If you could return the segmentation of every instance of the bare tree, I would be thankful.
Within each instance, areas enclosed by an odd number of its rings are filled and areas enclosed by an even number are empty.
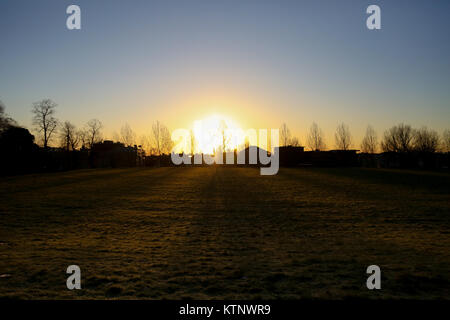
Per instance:
[[[335,134],[335,141],[336,147],[340,150],[349,150],[352,144],[352,139],[351,134],[349,128],[346,124],[342,123],[337,127]]]
[[[152,144],[152,140],[150,136],[144,134],[139,137],[139,142],[146,154],[150,155],[155,154],[155,150]]]
[[[366,130],[366,133],[362,141],[361,146],[361,151],[365,153],[369,153],[372,154],[376,152],[377,150],[377,143],[378,145],[377,139],[377,135],[375,131],[372,126],[369,125]]]
[[[86,130],[81,129],[76,131],[76,134],[78,142],[81,146],[82,149],[86,148],[88,145],[88,134]]]
[[[446,129],[443,133],[442,139],[443,149],[444,152],[450,152],[450,130],[448,129]]]
[[[158,155],[161,155],[161,125],[159,121],[158,120],[152,124],[152,135],[154,142],[156,151]]]
[[[280,146],[285,147],[289,145],[290,145],[291,139],[291,134],[290,130],[286,124],[287,123],[283,123],[281,126],[280,131]]]
[[[120,141],[124,144],[128,146],[132,146],[136,144],[136,135],[127,122],[121,129],[121,137]]]
[[[172,143],[170,133],[166,126],[157,120],[152,126],[152,138],[157,155],[160,155],[164,153],[170,153],[172,145]]]
[[[67,151],[74,150],[77,148],[79,140],[79,136],[77,134],[76,128],[73,124],[68,121],[66,121],[61,125],[60,136],[61,144]]]
[[[122,142],[122,139],[120,135],[115,131],[114,131],[112,135],[112,139],[115,141],[120,142]]]
[[[163,153],[168,154],[171,152],[173,144],[172,141],[170,132],[166,126],[163,126],[161,129],[161,146]]]
[[[310,149],[314,151],[319,151],[325,149],[325,145],[322,131],[316,123],[315,122],[311,125],[307,138],[307,144]]]
[[[382,143],[382,147],[383,151],[388,152],[410,152],[412,149],[412,144],[414,135],[414,131],[410,125],[404,125],[403,123],[389,129],[385,131],[384,136]]]
[[[227,147],[229,144],[229,139],[227,136],[227,127],[228,129],[226,122],[223,120],[221,120],[219,124],[219,128],[218,128],[220,135],[222,138],[222,142],[220,147],[221,151],[222,152],[226,152],[227,148]]]
[[[194,132],[191,128],[190,133],[190,152],[191,156],[194,156],[196,151],[197,142],[195,136]]]
[[[294,136],[294,137],[291,138],[289,144],[291,146],[296,147],[300,146],[300,142],[298,138]]]
[[[433,130],[430,130],[425,127],[422,127],[422,128],[415,131],[414,134],[414,149],[421,152],[434,152],[438,149],[439,145],[439,136],[437,132]]]
[[[50,141],[53,133],[57,127],[58,122],[54,115],[56,111],[57,104],[49,99],[45,99],[38,102],[34,102],[32,110],[33,116],[33,123],[39,133],[40,132],[42,134],[43,144],[44,148],[47,148]]]
[[[86,135],[86,143],[89,148],[93,148],[91,147],[96,143],[100,142],[102,140],[101,131],[103,127],[102,123],[97,119],[91,119],[86,125],[85,133]]]

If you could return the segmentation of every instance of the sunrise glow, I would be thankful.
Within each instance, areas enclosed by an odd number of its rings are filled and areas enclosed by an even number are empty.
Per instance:
[[[230,151],[241,148],[244,144],[245,141],[244,132],[236,122],[230,118],[222,115],[214,114],[203,119],[195,121],[193,125],[193,133],[195,144],[194,148],[196,153],[214,154],[219,150]]]

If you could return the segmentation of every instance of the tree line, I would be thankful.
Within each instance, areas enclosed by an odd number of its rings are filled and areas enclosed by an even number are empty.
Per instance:
[[[44,99],[32,104],[31,108],[32,120],[32,133],[27,129],[19,125],[16,121],[6,114],[4,105],[0,100],[0,148],[2,156],[0,160],[0,175],[6,175],[39,172],[46,172],[88,168],[111,167],[125,167],[147,165],[156,165],[163,161],[165,164],[172,147],[172,143],[170,133],[167,127],[158,120],[153,123],[150,134],[140,136],[138,145],[136,135],[128,124],[123,125],[119,134],[114,133],[114,141],[104,139],[102,122],[97,119],[92,119],[79,129],[71,121],[61,121],[56,117],[57,105],[52,99]],[[149,155],[155,157],[145,157]]]
[[[57,104],[50,99],[44,99],[33,104],[31,109],[33,127],[40,143],[46,150],[56,139],[56,145],[68,151],[82,149],[91,149],[93,145],[103,140],[103,123],[97,119],[91,119],[80,130],[70,121],[60,121],[56,117]],[[409,125],[401,123],[386,130],[380,140],[374,128],[369,125],[358,149],[363,153],[392,152],[408,153],[413,151],[424,152],[450,152],[450,129],[445,130],[441,136],[434,130],[424,127],[417,129],[413,128]],[[139,145],[150,155],[169,154],[173,145],[171,139],[170,131],[161,121],[155,121],[152,126],[150,135],[141,135],[139,139],[127,122],[122,126],[119,133],[114,132],[113,139],[127,146]],[[354,142],[348,125],[341,123],[336,127],[334,148],[338,150],[347,150],[358,147]],[[310,150],[321,151],[327,148],[323,131],[315,121],[308,130],[306,138],[306,145]],[[280,128],[280,146],[300,146],[300,140],[292,134],[287,124],[283,123]],[[0,130],[3,131],[10,127],[20,127],[17,123],[5,113],[5,105],[0,101]]]
[[[424,127],[417,129],[413,128],[409,125],[401,123],[386,130],[380,141],[374,128],[370,125],[367,127],[366,132],[359,146],[359,150],[363,153],[373,154],[380,151],[385,152],[395,152],[399,153],[420,152],[428,153],[441,152],[450,152],[450,129],[445,129],[441,137],[435,130]],[[334,148],[337,150],[349,150],[353,148],[358,148],[355,144],[348,125],[342,123],[337,126],[334,136],[335,140]],[[325,141],[323,130],[314,122],[308,130],[306,140],[306,146],[313,151],[324,151],[327,147]],[[299,139],[291,135],[290,129],[284,122],[280,128],[280,146],[300,146]]]
[[[154,122],[148,135],[138,136],[126,122],[121,128],[119,132],[114,132],[113,138],[117,143],[110,141],[106,142],[103,137],[103,123],[97,119],[90,119],[83,127],[77,128],[71,121],[60,121],[56,116],[57,104],[50,99],[45,99],[32,104],[31,109],[34,136],[5,113],[5,106],[0,102],[0,148],[3,156],[0,160],[0,169],[7,172],[8,168],[16,168],[18,172],[22,172],[21,168],[32,168],[26,172],[45,170],[58,170],[115,165],[139,165],[147,160],[150,165],[155,162],[159,163],[163,157],[158,157],[164,155],[168,158],[173,146],[169,129],[159,121]],[[329,149],[345,150],[358,149],[364,154],[375,154],[380,152],[391,153],[399,155],[418,154],[430,154],[442,152],[450,153],[450,130],[445,130],[441,136],[434,130],[424,127],[417,129],[413,128],[409,125],[401,123],[386,130],[380,140],[373,126],[368,126],[361,143],[357,145],[354,140],[348,125],[342,123],[337,126],[334,136],[334,146]],[[327,147],[323,131],[315,121],[308,130],[306,138],[306,147],[314,151],[325,151]],[[297,147],[301,146],[300,140],[292,134],[287,124],[283,123],[280,129],[280,146],[288,146]],[[195,150],[195,140],[191,139],[191,149]],[[225,150],[226,142],[225,137],[223,143]],[[144,157],[148,155],[156,157]]]
[[[52,145],[70,151],[85,149],[92,149],[93,145],[103,141],[103,125],[101,121],[97,119],[91,119],[81,128],[77,128],[71,121],[61,121],[56,118],[57,105],[52,99],[44,99],[33,104],[31,109],[32,117],[33,130],[37,138],[35,142],[39,143],[44,149],[48,149]],[[149,155],[154,155],[169,154],[172,147],[172,143],[170,133],[167,127],[159,121],[155,121],[152,126],[150,135],[140,135],[138,144],[138,139],[135,133],[127,123],[122,126],[119,134],[115,132],[113,135],[113,139],[124,144],[126,146],[135,146],[139,144]],[[5,105],[0,101],[0,133],[9,129],[21,127],[14,120],[5,113]]]

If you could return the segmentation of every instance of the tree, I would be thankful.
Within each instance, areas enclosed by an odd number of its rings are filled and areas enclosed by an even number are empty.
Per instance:
[[[337,127],[335,134],[335,141],[336,147],[340,150],[349,150],[352,144],[352,139],[351,134],[349,128],[346,124],[342,123]]]
[[[134,146],[136,143],[136,135],[127,122],[123,127],[122,125],[121,132],[120,141],[125,145],[130,146]]]
[[[36,164],[34,161],[36,158],[33,152],[37,147],[34,143],[34,137],[27,129],[15,126],[10,126],[0,133],[0,148],[2,155],[0,158],[0,172],[9,174],[19,172],[26,172],[33,169]]]
[[[291,134],[290,130],[286,124],[287,123],[283,123],[280,129],[280,146],[282,147],[291,146],[296,147],[300,145],[299,139]]]
[[[298,138],[294,136],[294,137],[291,138],[289,144],[291,146],[296,147],[300,146],[300,143]]]
[[[448,129],[446,129],[443,133],[442,139],[443,149],[444,152],[450,152],[450,130]]]
[[[67,151],[74,150],[77,148],[79,141],[79,137],[77,134],[76,128],[73,124],[68,121],[66,121],[62,124],[61,128],[60,135],[61,144]]]
[[[414,142],[413,140],[414,148],[415,150],[421,152],[434,152],[438,149],[439,145],[439,136],[437,132],[436,131],[427,129],[427,127],[422,127],[422,128],[415,131],[414,134]]]
[[[229,145],[230,144],[229,137],[227,137],[227,129],[228,127],[225,121],[222,119],[219,124],[219,130],[218,128],[221,138],[222,136],[222,142],[220,147],[221,151],[222,152],[226,152],[227,148]]]
[[[389,129],[385,131],[384,136],[382,143],[382,148],[384,152],[408,152],[412,151],[412,146],[414,131],[409,125],[404,125],[403,123]]]
[[[195,136],[194,132],[191,128],[190,133],[190,152],[191,156],[194,156],[196,151],[197,142]]]
[[[53,133],[57,127],[58,122],[54,115],[56,111],[57,104],[49,99],[45,99],[38,102],[34,102],[32,110],[33,116],[33,123],[36,128],[42,135],[43,144],[44,148],[47,148],[50,141]]]
[[[86,130],[81,129],[76,131],[76,135],[78,142],[81,146],[82,149],[86,148],[88,145],[88,134]]]
[[[157,120],[152,126],[152,135],[154,142],[157,155],[161,155],[161,137],[160,139],[161,133],[161,125],[159,121]]]
[[[149,136],[142,134],[139,138],[139,142],[145,152],[145,153],[149,155],[154,154],[154,152],[151,139]]]
[[[33,147],[34,141],[34,137],[27,129],[19,127],[14,126],[10,126],[10,127],[1,133],[0,138],[0,146],[5,147],[10,151],[12,150],[16,151],[29,150]]]
[[[307,138],[307,144],[310,149],[314,151],[319,151],[325,149],[325,145],[322,131],[316,123],[315,122],[311,125]]]
[[[86,141],[89,148],[93,148],[91,147],[96,143],[100,142],[102,140],[101,131],[103,127],[102,123],[97,119],[92,119],[87,123],[85,131],[86,137]]]
[[[0,99],[0,133],[5,130],[12,126],[16,125],[15,121],[8,116],[5,112],[5,107],[2,101]]]
[[[366,133],[362,141],[361,146],[361,151],[364,153],[368,153],[372,154],[376,152],[377,150],[377,144],[378,144],[377,140],[377,136],[375,131],[372,126],[369,125],[366,130]]]
[[[283,147],[290,145],[291,139],[291,135],[290,130],[287,126],[286,123],[283,123],[280,129],[280,146]]]
[[[157,120],[152,126],[152,135],[153,141],[157,155],[160,155],[164,153],[170,153],[172,144],[170,133],[166,126]]]
[[[2,101],[0,99],[0,127],[2,130],[7,127],[7,124],[6,115],[4,111],[5,109],[5,107]]]
[[[171,135],[170,132],[167,127],[163,126],[161,129],[161,145],[163,153],[168,154],[171,152],[173,144],[171,139]]]

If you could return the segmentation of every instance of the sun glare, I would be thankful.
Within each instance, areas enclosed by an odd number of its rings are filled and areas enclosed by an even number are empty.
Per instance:
[[[214,154],[221,151],[232,151],[236,149],[240,149],[245,143],[245,138],[243,130],[231,118],[216,114],[200,120],[195,120],[193,127],[194,142],[195,146],[194,147],[196,153]]]

